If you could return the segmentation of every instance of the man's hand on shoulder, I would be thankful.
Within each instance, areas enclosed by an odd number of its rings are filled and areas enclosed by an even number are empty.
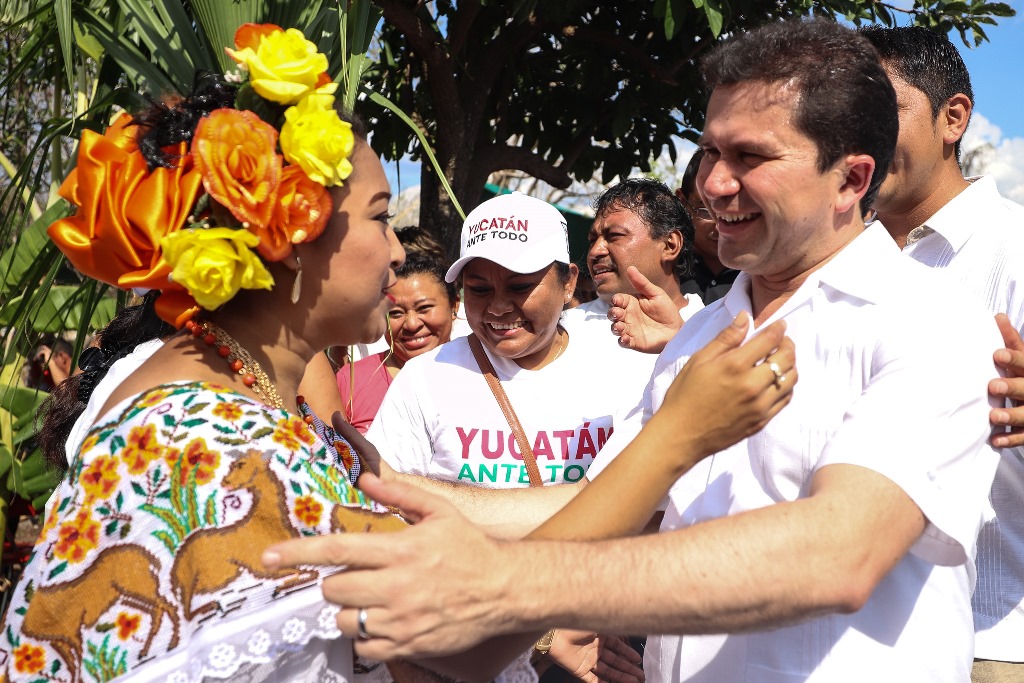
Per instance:
[[[684,324],[677,306],[664,290],[652,283],[632,265],[626,271],[627,276],[638,293],[637,297],[628,294],[620,293],[613,296],[608,316],[612,323],[612,333],[619,337],[619,344],[627,348],[647,353],[659,353]]]
[[[1024,340],[1005,314],[1000,313],[995,316],[1006,348],[995,351],[993,358],[995,362],[1005,373],[1005,377],[996,378],[989,383],[989,393],[998,399],[1007,401],[1005,406],[991,410],[990,419],[994,429],[991,442],[994,447],[1004,448],[1024,446],[1024,376]]]

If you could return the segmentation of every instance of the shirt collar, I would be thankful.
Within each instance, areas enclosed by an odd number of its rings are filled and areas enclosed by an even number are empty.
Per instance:
[[[967,179],[971,184],[923,223],[944,238],[955,252],[959,251],[971,236],[978,218],[977,207],[999,205],[1003,200],[997,189],[995,181],[990,175]]]
[[[819,282],[847,295],[859,298],[865,301],[876,303],[884,298],[890,286],[886,273],[892,272],[892,262],[901,258],[899,248],[882,224],[877,222],[869,226],[817,272]]]
[[[812,297],[814,293],[825,286],[849,296],[876,304],[885,296],[886,288],[885,274],[893,268],[890,261],[901,258],[899,248],[880,222],[875,222],[849,243],[827,263],[809,276],[779,312],[783,314]],[[750,298],[750,276],[742,271],[724,298],[724,306],[734,318],[741,310],[752,311],[752,304]]]
[[[607,318],[607,314],[610,308],[609,304],[605,303],[604,300],[599,297],[591,301],[581,305],[579,308],[581,308],[587,318]]]

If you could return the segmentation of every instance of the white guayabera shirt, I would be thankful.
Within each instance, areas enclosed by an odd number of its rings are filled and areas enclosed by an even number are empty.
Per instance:
[[[990,354],[1001,344],[991,317],[945,288],[935,274],[903,257],[881,225],[872,226],[808,279],[766,324],[783,318],[796,347],[800,379],[791,403],[759,433],[701,462],[673,485],[662,529],[670,530],[807,496],[813,474],[829,464],[851,464],[872,469],[898,484],[928,517],[926,530],[899,564],[882,580],[862,610],[850,615],[827,615],[792,626],[747,633],[703,636],[659,636],[648,639],[645,661],[648,682],[717,681],[969,680],[973,653],[970,599],[974,576],[972,558],[998,456],[989,445],[987,384],[994,372]],[[660,356],[647,401],[632,417],[642,420],[661,406],[669,385],[687,359],[733,320],[740,310],[750,311],[749,277],[742,273],[728,295],[693,318]],[[618,439],[611,440],[595,468],[621,448]],[[955,326],[943,313],[957,310]]]
[[[1002,198],[992,177],[971,178],[971,185],[937,212],[910,236],[918,238],[903,251],[905,255],[939,272],[965,296],[985,307],[992,314],[1004,312],[1018,331],[1024,332],[1024,207]],[[976,632],[975,656],[983,659],[1024,662],[1024,546],[1024,448],[1002,450],[1000,464],[990,495],[992,509],[978,539],[978,582],[972,599]],[[960,326],[955,309],[950,309],[948,320],[950,327]]]

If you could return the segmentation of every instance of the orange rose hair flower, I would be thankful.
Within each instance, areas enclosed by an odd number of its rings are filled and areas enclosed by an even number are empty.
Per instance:
[[[270,224],[266,229],[253,229],[261,239],[256,251],[271,262],[281,260],[291,252],[293,244],[312,241],[322,233],[330,216],[332,205],[330,196],[323,186],[313,181],[297,166],[289,165],[282,168],[281,181]]]
[[[202,119],[196,129],[192,144],[192,153],[196,167],[202,176],[204,187],[212,198],[231,211],[236,219],[249,224],[242,226],[260,229],[268,225],[274,207],[272,201],[281,179],[282,159],[276,152],[278,131],[251,111],[228,109],[217,109]]]

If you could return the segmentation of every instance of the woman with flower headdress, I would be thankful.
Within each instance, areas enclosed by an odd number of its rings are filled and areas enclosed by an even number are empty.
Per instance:
[[[357,126],[336,114],[326,58],[297,30],[247,24],[238,29],[230,54],[246,75],[238,88],[217,75],[201,76],[190,96],[156,105],[135,119],[123,114],[102,134],[83,132],[77,166],[60,189],[78,212],[49,226],[50,236],[80,272],[117,287],[161,293],[150,302],[161,318],[179,329],[111,391],[53,495],[43,529],[0,629],[0,681],[106,681],[121,676],[135,681],[284,680],[348,681],[353,679],[352,648],[337,628],[338,607],[325,603],[319,585],[337,567],[270,568],[260,560],[264,549],[279,541],[334,532],[389,531],[405,523],[355,488],[361,465],[347,444],[307,410],[296,390],[310,360],[328,345],[375,341],[384,331],[389,289],[405,256],[388,222],[389,187],[381,165]],[[527,662],[502,674],[506,682],[534,680]],[[97,364],[110,363],[102,343]]]
[[[107,680],[126,673],[134,680],[191,681],[244,677],[249,680],[349,680],[352,675],[352,646],[339,647],[333,607],[326,606],[317,587],[323,571],[268,571],[259,561],[260,552],[273,541],[340,530],[388,530],[404,523],[354,488],[359,466],[348,447],[293,399],[307,363],[318,351],[335,343],[371,342],[382,334],[394,270],[405,258],[388,221],[389,187],[380,163],[357,126],[336,114],[326,59],[299,31],[245,24],[229,52],[249,77],[238,87],[210,73],[199,77],[191,96],[153,106],[135,119],[122,113],[103,134],[83,132],[76,167],[60,190],[78,212],[51,225],[49,234],[80,272],[123,289],[159,291],[154,310],[182,332],[171,337],[112,391],[54,494],[42,533],[5,618],[0,644],[4,681]]]

